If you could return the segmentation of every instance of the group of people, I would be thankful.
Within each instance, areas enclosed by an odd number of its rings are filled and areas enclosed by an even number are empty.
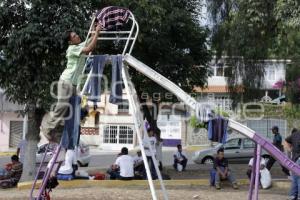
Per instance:
[[[106,171],[110,175],[110,179],[130,180],[135,179],[147,179],[146,171],[141,151],[137,151],[137,155],[133,157],[128,154],[128,149],[125,147],[123,147],[118,155],[116,160],[114,164]],[[145,152],[146,157],[149,167],[151,173],[152,179],[158,179],[155,167],[155,162],[156,162],[159,170],[161,171],[163,170],[162,157],[162,147],[163,141],[160,137],[160,133],[156,133],[152,130],[148,130],[148,137],[145,137],[143,141],[143,145]],[[182,146],[177,144],[177,150],[174,155],[174,162],[173,166],[177,171],[181,171],[185,170],[188,160],[186,156],[182,151]],[[155,159],[152,159],[152,152]]]

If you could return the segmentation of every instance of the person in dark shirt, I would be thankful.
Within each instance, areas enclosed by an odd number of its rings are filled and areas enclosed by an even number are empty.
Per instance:
[[[273,145],[277,147],[279,150],[283,152],[284,150],[282,143],[282,137],[280,133],[279,134],[279,130],[278,126],[273,126],[271,130],[274,135],[273,140]],[[271,157],[270,158],[267,163],[266,168],[270,171],[272,167],[276,161],[275,158]],[[282,167],[282,171],[288,176],[290,176],[289,170],[282,166],[280,167]]]
[[[224,159],[224,150],[225,149],[221,148],[217,151],[217,155],[214,161],[214,169],[216,170],[215,179],[215,185],[216,189],[221,189],[220,185],[220,181],[223,180],[228,180],[231,182],[234,189],[238,189],[238,186],[235,178],[233,174],[229,169],[228,165],[228,161],[225,157]]]
[[[300,162],[300,131],[296,130],[298,129],[293,129],[292,132],[292,134],[285,139],[286,145],[288,149],[288,150],[292,152],[292,160],[298,164],[299,166]],[[292,173],[292,179],[291,188],[289,194],[289,199],[293,200],[300,199],[300,177],[297,175]]]

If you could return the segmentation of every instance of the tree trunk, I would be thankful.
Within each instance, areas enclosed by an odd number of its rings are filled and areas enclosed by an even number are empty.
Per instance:
[[[33,104],[31,104],[30,106],[29,104],[28,115],[28,127],[25,138],[27,142],[27,144],[25,148],[25,154],[23,166],[23,171],[22,176],[20,182],[28,181],[33,180],[36,174],[36,159],[37,145],[40,139],[39,135],[41,122],[44,112]]]
[[[150,125],[151,129],[155,130],[153,131],[160,134],[161,131],[160,130],[157,126],[157,116],[159,112],[158,102],[156,102],[152,101],[152,104],[158,109],[156,109],[152,107],[152,113],[149,108],[149,107],[146,103],[145,99],[140,98],[141,96],[140,94],[139,97],[140,103],[141,101],[144,116]]]

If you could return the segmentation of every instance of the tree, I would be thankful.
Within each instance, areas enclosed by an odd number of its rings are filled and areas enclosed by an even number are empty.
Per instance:
[[[274,10],[276,7],[276,1],[262,1],[256,0],[252,1],[232,0],[221,0],[217,1],[208,1],[210,16],[212,16],[213,23],[212,46],[218,57],[224,55],[228,56],[228,65],[232,67],[228,72],[228,82],[231,94],[234,101],[234,107],[242,97],[246,100],[253,100],[256,96],[254,92],[261,87],[262,81],[264,77],[264,65],[263,60],[269,57],[269,51],[276,36],[277,28],[277,22]],[[243,86],[243,92],[237,92],[236,88],[241,85]]]
[[[141,32],[134,50],[134,55],[181,86],[189,92],[195,86],[203,86],[207,76],[206,70],[210,55],[206,45],[207,30],[200,27],[197,18],[197,9],[198,1],[150,1],[109,0],[105,1],[55,0],[50,2],[38,0],[25,1],[3,0],[0,4],[0,48],[3,52],[0,68],[0,87],[4,89],[10,100],[19,104],[26,104],[29,118],[28,132],[25,137],[29,143],[26,150],[23,175],[22,180],[31,180],[35,173],[35,148],[39,140],[39,128],[43,114],[55,100],[50,96],[50,86],[53,81],[57,81],[65,66],[65,54],[66,46],[63,40],[63,35],[66,29],[72,29],[82,34],[88,29],[91,17],[91,12],[106,5],[121,5],[129,8],[136,16],[141,28]],[[150,93],[164,91],[159,87],[155,86],[135,71],[131,71],[139,92],[146,91]],[[111,46],[101,45],[101,51],[113,53],[115,49]],[[204,67],[195,67],[200,65]]]
[[[73,28],[82,33],[89,25],[91,13],[91,3],[89,2],[74,0],[50,1],[52,2],[35,0],[30,1],[23,1],[5,0],[0,3],[0,48],[4,54],[4,60],[1,60],[0,75],[0,87],[4,89],[10,101],[20,104],[27,105],[28,119],[28,131],[26,135],[26,139],[28,143],[25,155],[25,160],[22,180],[29,180],[33,179],[35,172],[35,163],[36,147],[39,140],[39,128],[42,118],[44,112],[54,100],[50,94],[50,86],[53,81],[57,81],[61,72],[65,67],[65,55],[66,45],[63,40],[63,35],[66,29]],[[28,4],[23,3],[28,2]]]
[[[208,62],[210,61],[211,57],[207,41],[208,33],[208,29],[200,26],[199,20],[200,10],[200,4],[198,0],[187,1],[177,0],[168,1],[168,0],[153,1],[139,0],[119,0],[120,5],[129,8],[134,14],[140,26],[140,31],[138,39],[133,51],[133,55],[146,64],[178,85],[187,92],[192,92],[195,86],[204,86],[207,79]],[[150,98],[153,104],[157,106],[159,102],[166,101],[178,101],[176,98],[170,99],[165,98],[166,91],[160,86],[132,69],[130,72],[136,87],[136,89],[142,103],[146,100],[142,94],[148,94],[148,99]],[[154,113],[149,110],[147,106],[143,106],[143,110],[146,117],[154,129],[156,129],[156,117],[158,110]],[[159,98],[153,98],[155,93],[160,94]]]

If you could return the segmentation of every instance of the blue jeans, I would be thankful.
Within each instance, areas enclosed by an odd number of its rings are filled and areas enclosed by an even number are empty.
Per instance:
[[[80,108],[81,98],[78,96],[72,96],[70,99],[70,104],[71,106],[68,113],[73,115],[69,119],[65,121],[63,133],[61,140],[61,145],[66,149],[75,149],[75,145],[76,147],[78,144],[79,133],[80,129],[79,130],[80,120],[80,113],[81,109]]]
[[[6,169],[2,168],[0,168],[0,176],[5,176],[9,173],[8,172]]]
[[[228,174],[226,178],[230,183],[236,183],[236,180],[233,174],[230,170],[228,170]],[[221,179],[221,178],[218,172],[217,171],[216,169],[215,178],[215,183],[220,183]],[[223,173],[225,170],[225,168],[221,167],[220,168]]]
[[[300,200],[300,176],[296,175],[297,174],[292,173],[292,181],[291,188],[289,194],[290,197],[294,197],[295,200],[298,200],[296,199]],[[300,165],[300,158],[297,158],[299,159],[295,162],[299,165]]]

